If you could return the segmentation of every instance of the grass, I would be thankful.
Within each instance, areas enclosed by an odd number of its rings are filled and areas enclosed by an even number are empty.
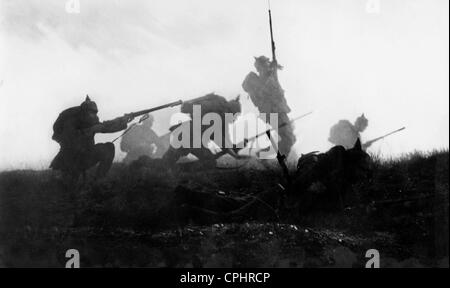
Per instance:
[[[262,262],[266,266],[282,266],[293,261],[301,266],[327,266],[330,243],[336,244],[331,235],[346,234],[350,244],[345,247],[354,252],[374,244],[382,247],[396,259],[394,266],[409,258],[418,258],[426,266],[435,265],[437,260],[448,257],[448,170],[449,154],[447,150],[424,153],[417,152],[393,159],[383,159],[373,156],[373,175],[371,179],[356,184],[345,211],[335,212],[312,212],[293,223],[291,218],[281,219],[276,223],[267,223],[265,219],[254,219],[249,222],[222,225],[217,223],[225,233],[212,233],[214,226],[207,225],[201,226],[192,224],[185,226],[181,237],[171,231],[178,229],[177,208],[174,204],[174,189],[180,185],[199,192],[214,193],[221,191],[248,194],[256,194],[266,191],[279,189],[278,184],[282,179],[278,169],[255,170],[244,168],[237,170],[208,170],[176,171],[168,169],[158,160],[139,167],[115,164],[105,180],[70,189],[65,188],[58,174],[48,170],[39,171],[25,170],[0,172],[0,266],[61,266],[64,262],[64,251],[75,245],[82,248],[93,256],[83,261],[86,266],[162,266],[205,265],[210,262],[220,266],[254,266]],[[201,250],[200,245],[206,245],[221,256],[217,259],[205,259],[212,253]],[[306,226],[317,234],[297,234]],[[267,254],[270,259],[262,260],[260,253]],[[188,260],[182,257],[183,252],[190,255]],[[278,247],[272,254],[268,253],[274,246]],[[299,252],[304,259],[297,260]],[[298,229],[293,229],[290,225],[298,225]],[[236,256],[243,253],[249,257]]]

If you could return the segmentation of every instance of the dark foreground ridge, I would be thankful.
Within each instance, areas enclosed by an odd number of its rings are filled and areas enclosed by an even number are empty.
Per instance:
[[[209,195],[234,195],[236,199],[256,196],[268,191],[278,191],[282,177],[276,163],[266,163],[265,169],[257,169],[248,164],[235,169],[194,169],[177,171],[161,169],[159,161],[140,167],[116,164],[104,181],[88,183],[67,191],[57,173],[50,171],[35,171],[27,170],[4,172],[0,174],[0,267],[65,267],[65,252],[72,248],[80,251],[81,267],[364,267],[366,261],[365,254],[368,249],[377,249],[381,253],[381,267],[448,267],[448,196],[449,190],[448,171],[449,153],[444,151],[425,154],[418,153],[387,161],[375,161],[371,180],[355,184],[344,208],[332,211],[320,209],[320,205],[298,215],[283,214],[268,209],[229,221],[217,221],[218,218],[186,213],[186,207],[176,200],[178,191],[193,191]],[[214,207],[215,203],[202,203],[201,207]]]

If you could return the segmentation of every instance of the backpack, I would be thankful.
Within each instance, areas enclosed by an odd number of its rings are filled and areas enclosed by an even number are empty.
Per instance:
[[[228,113],[236,113],[241,111],[239,101],[239,97],[231,101],[227,101],[224,97],[212,93],[183,103],[180,111],[183,113],[189,114],[192,118],[193,114],[193,105],[201,105],[201,117],[209,113],[217,113],[221,114]]]
[[[69,120],[72,120],[79,117],[80,112],[80,108],[81,107],[77,106],[76,107],[72,107],[67,109],[60,113],[53,125],[53,132],[52,139],[58,143],[62,143],[61,142],[63,138],[64,128],[65,123]]]

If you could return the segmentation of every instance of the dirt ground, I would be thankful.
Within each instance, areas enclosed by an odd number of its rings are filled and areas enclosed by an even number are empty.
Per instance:
[[[381,267],[448,267],[448,151],[435,153],[410,155],[403,158],[389,161],[376,161],[374,177],[371,182],[354,185],[352,195],[343,209],[336,211],[308,211],[294,217],[287,216],[253,215],[241,221],[201,223],[188,218],[181,223],[177,217],[177,206],[172,206],[176,187],[186,187],[194,191],[223,194],[256,195],[265,191],[278,191],[283,178],[276,166],[264,165],[257,167],[246,165],[233,169],[223,169],[168,171],[156,166],[134,167],[116,164],[106,179],[99,182],[92,182],[69,189],[65,187],[58,174],[51,171],[36,171],[26,170],[2,172],[0,176],[0,267],[64,267],[67,260],[65,253],[69,248],[80,251],[81,267],[364,267],[367,261],[366,250],[376,249],[380,252]]]

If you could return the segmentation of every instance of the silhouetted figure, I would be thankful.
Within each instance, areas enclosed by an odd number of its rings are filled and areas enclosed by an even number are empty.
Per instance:
[[[301,210],[306,211],[312,208],[335,208],[337,207],[344,208],[346,197],[351,190],[353,184],[359,181],[370,177],[372,168],[370,156],[363,150],[360,140],[358,138],[351,149],[346,149],[342,146],[335,146],[325,153],[320,153],[314,152],[303,155],[299,158],[297,166],[297,171],[291,192],[301,198],[295,201],[299,203]]]
[[[98,164],[96,172],[96,178],[100,178],[106,175],[112,164],[115,153],[115,148],[112,142],[95,144],[94,137],[96,133],[112,133],[127,129],[127,123],[132,120],[132,116],[126,114],[111,121],[100,122],[97,113],[98,111],[96,103],[87,96],[85,101],[81,105],[64,110],[58,117],[54,124],[53,129],[54,133],[52,139],[59,143],[61,148],[59,152],[51,163],[50,167],[55,170],[60,170],[66,180],[74,181],[76,182],[81,174],[85,176],[86,170]]]
[[[137,159],[142,156],[147,156],[151,158],[159,158],[156,156],[161,155],[160,158],[166,150],[164,144],[160,138],[155,132],[152,128],[154,120],[153,115],[148,115],[148,118],[143,121],[142,123],[135,126],[130,129],[127,134],[123,135],[120,147],[122,151],[127,153],[126,157],[124,158],[123,162],[127,164]]]
[[[361,138],[361,134],[368,126],[368,120],[363,113],[361,116],[357,118],[354,124],[347,120],[341,120],[336,124],[331,127],[329,136],[328,141],[335,145],[339,145],[344,147],[345,149],[349,149],[353,147],[357,140]]]
[[[200,120],[205,115],[209,113],[215,113],[220,116],[222,124],[221,130],[222,134],[222,143],[216,143],[220,148],[225,147],[225,143],[231,143],[226,127],[232,123],[235,119],[229,119],[225,117],[226,113],[236,114],[241,112],[241,106],[239,100],[239,96],[235,99],[228,101],[223,97],[212,93],[185,103],[181,106],[181,112],[184,113],[189,114],[191,118],[195,117],[193,114],[194,105],[199,105],[201,108]],[[216,156],[206,147],[202,143],[200,148],[194,148],[194,140],[196,141],[193,134],[195,127],[193,127],[193,121],[187,121],[171,127],[171,131],[177,129],[181,129],[185,131],[190,131],[189,140],[190,138],[190,147],[173,148],[172,144],[162,158],[169,164],[174,164],[182,157],[191,154],[198,158],[204,168],[208,167],[212,168],[216,166]],[[201,125],[201,131],[200,138],[206,130],[212,126],[212,125]],[[213,133],[209,140],[214,141]]]
[[[278,129],[278,133],[281,139],[278,144],[280,152],[287,156],[290,152],[292,147],[296,141],[296,138],[293,132],[294,128],[287,115],[291,110],[287,104],[284,94],[284,91],[280,85],[276,74],[278,69],[282,69],[282,67],[271,62],[270,59],[264,56],[255,57],[255,67],[258,73],[250,72],[246,77],[242,85],[243,89],[248,93],[253,103],[258,109],[260,113],[266,113],[266,122],[270,122],[270,117],[269,113],[278,113],[278,125],[287,124],[283,127]]]

